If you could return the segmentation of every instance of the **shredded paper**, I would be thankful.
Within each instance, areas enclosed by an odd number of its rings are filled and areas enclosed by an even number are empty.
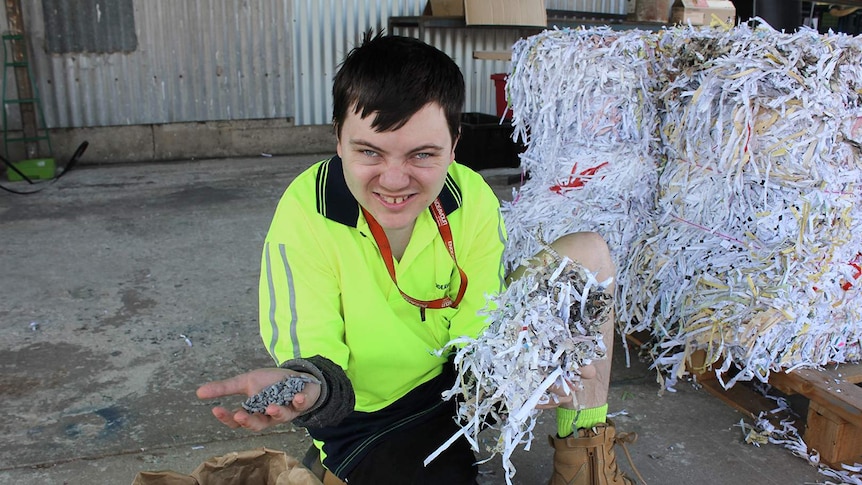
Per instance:
[[[770,372],[859,359],[862,307],[857,280],[862,272],[862,242],[860,146],[862,139],[862,38],[803,29],[794,34],[778,32],[763,24],[754,29],[744,24],[732,29],[680,27],[657,32],[613,31],[607,28],[551,30],[515,43],[507,90],[517,134],[527,142],[521,165],[530,178],[502,208],[511,240],[504,259],[511,269],[536,252],[541,243],[575,231],[598,231],[609,243],[619,273],[616,294],[618,322],[622,333],[649,332],[652,359],[668,390],[686,373],[685,358],[697,349],[707,350],[707,365],[715,363],[719,373],[734,365],[742,371],[724,385],[729,388],[736,380],[767,380]]]
[[[478,434],[488,426],[500,432],[497,442],[487,450],[492,455],[501,454],[508,484],[516,472],[509,458],[519,444],[529,448],[538,414],[537,405],[551,402],[557,396],[548,390],[553,384],[569,390],[568,382],[577,387],[580,383],[580,368],[604,357],[607,352],[599,328],[611,315],[610,295],[603,291],[610,281],[599,282],[592,273],[568,259],[548,258],[546,264],[529,266],[521,277],[510,285],[504,293],[492,299],[487,312],[490,325],[477,339],[461,338],[449,343],[459,347],[454,358],[458,378],[454,387],[443,395],[444,400],[454,396],[460,401],[457,416],[462,425],[461,430],[425,461],[429,462],[463,434],[476,452],[481,450]]]
[[[860,359],[862,263],[862,169],[862,38],[802,28],[794,33],[777,32],[761,21],[757,27],[713,28],[675,27],[656,32],[602,28],[551,30],[516,42],[506,89],[516,133],[527,145],[520,161],[527,180],[502,208],[510,239],[503,257],[510,270],[526,262],[547,242],[574,231],[597,231],[608,241],[618,274],[614,298],[620,333],[647,333],[646,345],[663,386],[670,390],[685,373],[687,356],[702,349],[720,377],[733,364],[740,372],[721,384],[730,388],[738,379],[768,381],[769,373]],[[515,283],[496,302],[489,330],[476,341],[464,341],[456,359],[461,378],[450,394],[462,394],[463,433],[478,450],[476,435],[482,420],[493,418],[502,433],[494,450],[503,454],[508,479],[514,472],[508,458],[516,445],[530,443],[536,403],[545,398],[550,381],[565,377],[577,381],[577,367],[603,353],[590,329],[568,326],[559,310],[588,297],[579,290],[552,290],[534,276]]]
[[[504,257],[511,270],[541,250],[543,241],[553,241],[562,236],[577,231],[597,231],[605,237],[617,262],[624,260],[633,240],[641,234],[653,208],[658,174],[655,157],[650,154],[658,119],[657,105],[652,100],[656,87],[654,41],[648,35],[626,36],[605,27],[591,30],[550,31],[518,42],[513,47],[513,68],[506,84],[517,136],[525,140],[527,149],[521,156],[521,168],[531,176],[510,203],[504,203],[503,208],[509,239]]]
[[[768,443],[782,446],[790,451],[794,455],[805,460],[809,464],[817,469],[819,473],[829,478],[823,485],[862,485],[862,463],[843,464],[839,467],[833,468],[821,463],[820,454],[815,450],[809,448],[802,438],[801,434],[795,425],[799,418],[790,406],[786,399],[773,395],[768,384],[756,383],[757,390],[767,398],[776,402],[775,408],[767,412],[761,412],[756,418],[753,425],[748,425],[742,419],[738,425],[744,433],[744,441],[755,446]]]

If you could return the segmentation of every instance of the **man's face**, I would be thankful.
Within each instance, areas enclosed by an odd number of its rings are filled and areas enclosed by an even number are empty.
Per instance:
[[[439,194],[444,184],[448,168],[454,158],[454,148],[443,109],[434,102],[421,109],[409,119],[405,125],[395,131],[377,132],[371,126],[374,113],[363,119],[350,108],[343,123],[337,145],[337,152],[343,161],[345,179],[349,189],[361,206],[371,213],[390,237],[412,231],[413,224],[421,212],[426,209]]]

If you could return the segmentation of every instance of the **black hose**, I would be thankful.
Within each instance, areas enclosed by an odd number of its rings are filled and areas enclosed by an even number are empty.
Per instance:
[[[38,185],[39,188],[29,191],[21,191],[4,186],[0,183],[0,189],[14,194],[23,195],[33,194],[45,189],[48,186],[56,182],[75,166],[88,147],[88,141],[84,141],[78,147],[72,156],[65,165],[62,171],[53,178],[49,180],[38,183],[33,181],[8,160],[4,157],[0,156],[0,161],[20,176],[25,181],[32,185]]]

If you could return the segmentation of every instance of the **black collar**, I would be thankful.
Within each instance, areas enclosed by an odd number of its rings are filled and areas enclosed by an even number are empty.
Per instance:
[[[316,177],[316,206],[318,213],[331,220],[352,227],[356,227],[360,212],[360,205],[347,187],[344,176],[342,160],[337,155],[319,165]],[[461,206],[462,196],[460,188],[448,173],[445,183],[439,196],[445,212],[448,216]]]

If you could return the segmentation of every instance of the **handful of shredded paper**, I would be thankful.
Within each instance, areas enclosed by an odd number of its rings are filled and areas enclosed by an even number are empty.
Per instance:
[[[446,399],[454,396],[459,402],[457,417],[462,424],[462,429],[427,459],[427,464],[460,436],[465,436],[475,451],[480,451],[478,434],[488,426],[499,431],[499,440],[488,450],[492,456],[501,453],[508,484],[516,472],[509,458],[519,444],[529,449],[538,411],[535,406],[552,401],[556,396],[548,391],[553,384],[568,390],[567,381],[578,387],[580,381],[580,368],[604,357],[606,353],[602,334],[598,331],[601,324],[611,317],[612,304],[610,296],[603,291],[611,281],[599,282],[592,273],[567,258],[562,260],[549,258],[545,265],[530,265],[521,277],[512,283],[504,293],[491,299],[487,313],[490,326],[476,339],[457,339],[449,343],[458,347],[453,361],[459,374],[455,386],[442,397]]]

